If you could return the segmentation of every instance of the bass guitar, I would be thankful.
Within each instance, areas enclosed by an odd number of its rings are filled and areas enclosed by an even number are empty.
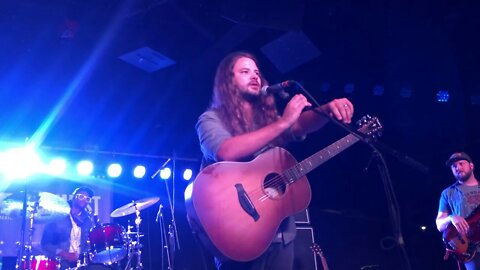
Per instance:
[[[455,226],[451,223],[449,224],[442,234],[443,241],[446,247],[446,253],[444,259],[446,260],[449,255],[453,255],[458,261],[462,263],[470,261],[476,254],[477,248],[480,244],[480,205],[465,219],[470,227],[465,235],[463,235],[456,230]]]
[[[360,140],[356,135],[350,134],[298,163],[289,152],[279,147],[272,148],[259,155],[253,160],[249,162],[219,162],[205,167],[187,187],[185,191],[185,199],[188,218],[193,231],[198,232],[198,236],[203,245],[217,257],[226,258],[237,261],[250,261],[261,255],[268,247],[274,239],[279,226],[284,219],[307,208],[311,198],[310,186],[305,175],[328,160]],[[383,127],[376,117],[364,117],[358,123],[362,126],[357,130],[366,136],[373,137],[377,136]]]

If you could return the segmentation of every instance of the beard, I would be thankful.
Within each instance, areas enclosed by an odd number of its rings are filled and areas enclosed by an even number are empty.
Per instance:
[[[262,100],[261,97],[260,93],[252,93],[248,91],[240,91],[240,94],[241,96],[244,100],[254,104],[261,103]]]
[[[455,176],[458,181],[463,182],[467,181],[471,176],[472,176],[473,172],[474,171],[470,170],[468,171],[463,174],[460,173]]]

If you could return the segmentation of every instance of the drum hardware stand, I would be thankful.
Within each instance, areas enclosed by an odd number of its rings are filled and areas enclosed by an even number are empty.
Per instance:
[[[84,267],[88,265],[89,263],[89,253],[90,252],[86,251],[82,253],[82,259],[79,258],[77,261],[77,263],[76,267],[71,270],[75,270],[81,267]],[[68,270],[71,268],[67,269]]]
[[[35,200],[33,207],[28,205],[27,192],[27,184],[25,183],[24,193],[23,200],[22,218],[21,233],[21,241],[19,242],[20,248],[18,258],[17,257],[16,269],[20,269],[23,263],[26,267],[25,270],[30,270],[31,268],[30,258],[32,246],[33,236],[34,226],[33,228],[34,220],[34,216],[38,209],[39,203],[39,199],[36,195]],[[28,232],[28,239],[25,243],[25,233],[27,218],[29,223]]]
[[[136,207],[134,204],[134,206],[136,210],[135,228],[136,227],[135,239],[136,238],[132,243],[129,243],[128,256],[128,261],[126,265],[125,270],[130,270],[134,269],[137,270],[141,270],[143,269],[143,265],[141,259],[141,250],[142,246],[140,242],[140,225],[142,220],[140,216],[140,212]],[[131,267],[131,262],[135,255],[136,255],[136,267],[134,268]],[[130,230],[132,226],[128,226],[127,229],[127,237],[131,231]]]

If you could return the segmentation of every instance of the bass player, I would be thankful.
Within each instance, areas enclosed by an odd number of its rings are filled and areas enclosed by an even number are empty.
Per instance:
[[[461,236],[465,237],[470,227],[466,219],[480,204],[480,188],[479,183],[474,174],[474,165],[469,155],[464,152],[456,152],[451,155],[446,164],[451,170],[457,181],[453,184],[442,191],[439,204],[438,214],[436,220],[437,229],[441,232],[445,232],[452,224],[456,230]],[[480,270],[480,254],[477,252],[475,256],[464,263],[467,270]],[[463,254],[456,254],[458,259]],[[455,253],[455,250],[446,251]],[[472,253],[476,251],[474,249]]]

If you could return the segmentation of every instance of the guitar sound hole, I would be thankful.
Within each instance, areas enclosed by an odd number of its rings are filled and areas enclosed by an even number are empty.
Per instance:
[[[263,185],[265,193],[269,198],[276,198],[280,197],[285,193],[286,189],[286,185],[283,178],[278,174],[274,173],[273,173],[266,175]]]

